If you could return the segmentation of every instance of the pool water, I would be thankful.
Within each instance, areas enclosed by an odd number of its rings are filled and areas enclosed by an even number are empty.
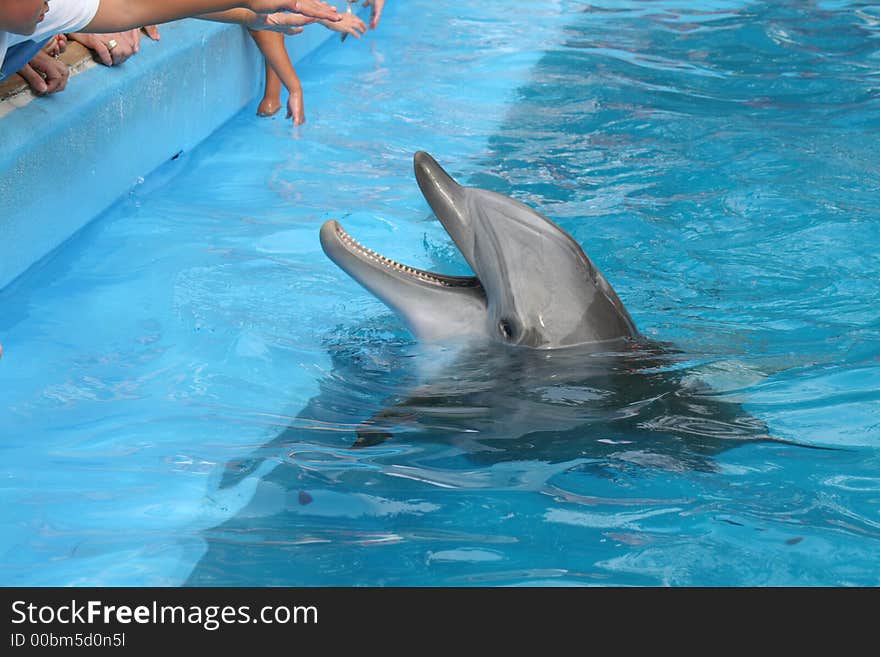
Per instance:
[[[880,121],[880,10],[864,3],[654,2],[442,3],[390,2],[379,30],[358,41],[331,41],[298,66],[305,90],[307,124],[295,129],[284,118],[257,119],[249,107],[203,144],[142,181],[120,202],[0,293],[0,443],[1,449],[0,583],[13,585],[879,585],[880,571],[880,276],[879,157],[873,138]],[[535,207],[570,232],[612,283],[645,337],[674,345],[679,355],[659,368],[675,386],[694,382],[720,414],[751,418],[780,441],[733,442],[697,463],[638,444],[606,421],[553,430],[552,450],[535,439],[494,440],[494,452],[469,451],[461,436],[524,431],[516,422],[403,426],[385,442],[353,450],[359,425],[418,387],[427,350],[413,342],[397,317],[326,259],[317,240],[321,223],[333,217],[361,242],[411,266],[465,275],[466,265],[424,201],[411,174],[414,151],[427,150],[461,182],[503,192]],[[550,428],[608,392],[568,382],[547,392]],[[654,414],[628,425],[637,434],[665,419]],[[515,374],[486,370],[502,391]],[[498,404],[516,409],[522,400],[496,397]]]

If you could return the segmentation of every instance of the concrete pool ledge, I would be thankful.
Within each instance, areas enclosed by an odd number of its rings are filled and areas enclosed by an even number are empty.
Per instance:
[[[190,19],[161,26],[161,42],[142,38],[140,52],[119,67],[87,66],[71,78],[65,91],[56,95],[22,102],[21,94],[4,102],[17,104],[0,112],[0,290],[79,230],[160,165],[197,145],[253,100],[263,82],[262,57],[243,27]],[[301,34],[287,38],[288,49],[295,64],[337,33],[312,25]]]

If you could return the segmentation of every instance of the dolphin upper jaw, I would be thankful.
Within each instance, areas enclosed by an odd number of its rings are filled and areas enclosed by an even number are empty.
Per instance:
[[[419,188],[432,210],[471,268],[479,278],[478,262],[475,256],[475,239],[474,228],[469,218],[473,210],[472,198],[469,189],[460,185],[427,153],[420,151],[414,155],[414,172]]]

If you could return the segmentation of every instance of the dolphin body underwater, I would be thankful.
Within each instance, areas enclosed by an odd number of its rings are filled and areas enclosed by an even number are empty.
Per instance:
[[[714,470],[713,455],[747,441],[801,445],[770,436],[764,423],[747,413],[738,403],[724,399],[696,378],[673,347],[643,338],[614,290],[571,235],[526,205],[498,193],[459,185],[429,154],[418,151],[414,157],[415,176],[423,195],[476,276],[447,276],[402,265],[359,244],[333,219],[322,226],[319,237],[327,257],[399,315],[420,343],[445,347],[428,355],[424,381],[357,425],[355,447],[376,445],[399,436],[453,443],[480,464],[525,460],[552,462],[592,459],[672,470]],[[295,426],[276,438],[275,444],[295,440]]]

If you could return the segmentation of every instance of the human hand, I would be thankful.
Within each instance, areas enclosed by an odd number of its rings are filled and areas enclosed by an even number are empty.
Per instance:
[[[19,72],[37,96],[48,95],[62,91],[66,86],[69,76],[69,69],[67,65],[51,56],[44,51],[40,51]]]
[[[304,101],[302,91],[301,89],[290,92],[287,104],[287,118],[289,119],[293,118],[293,122],[295,126],[302,125],[305,121]]]
[[[246,7],[257,13],[270,13],[288,11],[312,18],[338,21],[341,17],[336,8],[320,0],[248,0]]]
[[[336,22],[326,21],[319,21],[320,24],[331,30],[343,33],[343,38],[349,34],[359,39],[366,31],[367,27],[363,20],[353,13],[344,13],[340,21]]]
[[[372,5],[370,24],[370,28],[375,30],[379,23],[384,6],[385,0],[364,0],[362,7]]]
[[[137,47],[131,33],[136,31],[132,30],[124,33],[92,34],[84,33],[73,33],[68,35],[70,39],[77,41],[94,52],[101,63],[107,66],[119,65],[125,61],[135,52]],[[115,40],[116,46],[110,47]]]
[[[310,24],[316,21],[317,19],[297,14],[280,12],[282,13],[264,14],[256,14],[255,20],[246,26],[250,29],[277,32],[290,35],[301,33],[303,30],[302,26]]]
[[[59,33],[50,39],[44,47],[43,50],[52,57],[56,57],[65,52],[67,45],[67,38],[63,33]]]

